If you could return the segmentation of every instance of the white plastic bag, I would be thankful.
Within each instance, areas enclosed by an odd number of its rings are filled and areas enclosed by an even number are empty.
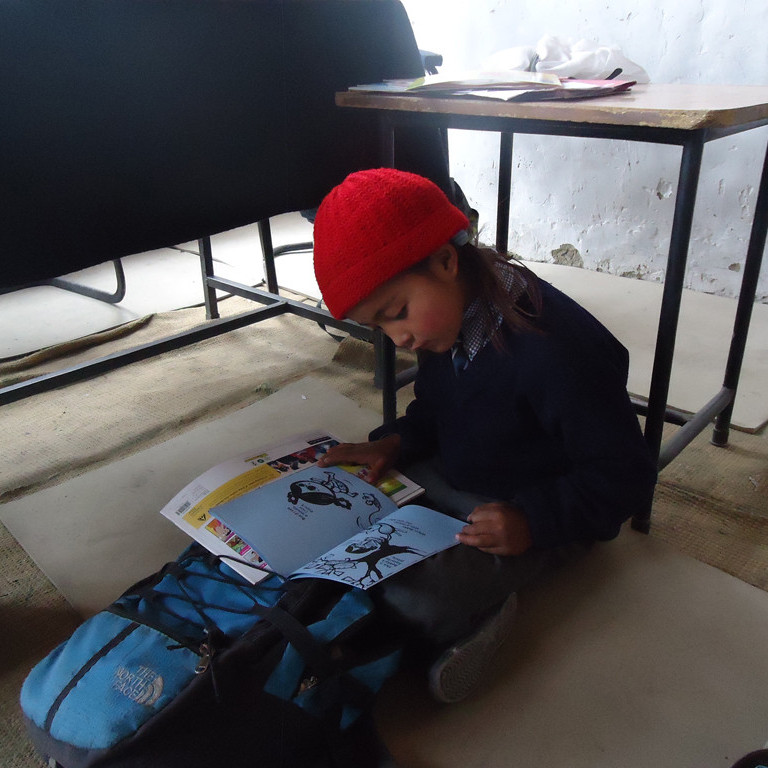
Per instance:
[[[605,79],[619,69],[618,79],[633,80],[639,83],[649,83],[649,76],[641,66],[627,58],[617,46],[600,46],[594,41],[582,39],[572,43],[569,39],[546,35],[540,39],[535,47],[521,46],[501,50],[495,53],[484,62],[483,67],[489,69],[518,69],[556,74],[561,77],[570,77],[582,79]]]

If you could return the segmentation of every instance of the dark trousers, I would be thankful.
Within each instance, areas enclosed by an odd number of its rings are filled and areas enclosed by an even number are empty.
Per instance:
[[[546,550],[531,549],[519,556],[498,556],[482,552],[475,548],[459,544],[399,572],[372,588],[369,593],[376,603],[382,618],[391,629],[401,635],[406,646],[427,658],[472,633],[514,592],[518,592],[554,569],[583,555],[589,548],[589,544],[578,543]],[[476,506],[492,499],[456,490],[445,479],[436,459],[407,466],[403,472],[426,490],[425,496],[415,502],[465,520]]]

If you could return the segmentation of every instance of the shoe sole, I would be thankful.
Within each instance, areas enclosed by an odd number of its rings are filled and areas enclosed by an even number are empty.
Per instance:
[[[465,698],[476,686],[482,677],[494,653],[502,644],[508,635],[517,610],[517,596],[513,593],[507,600],[499,611],[495,614],[476,632],[463,641],[447,650],[443,655],[432,667],[429,674],[429,686],[432,696],[437,700],[444,703],[455,703]]]

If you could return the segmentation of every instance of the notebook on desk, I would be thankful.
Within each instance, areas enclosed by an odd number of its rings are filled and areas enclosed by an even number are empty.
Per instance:
[[[561,100],[590,98],[628,91],[636,81],[611,79],[599,80],[586,80],[570,78],[562,78],[550,73],[540,73],[511,70],[503,72],[470,72],[463,75],[429,75],[414,79],[392,79],[377,83],[352,86],[349,90],[366,92],[424,96],[451,96],[511,101]]]

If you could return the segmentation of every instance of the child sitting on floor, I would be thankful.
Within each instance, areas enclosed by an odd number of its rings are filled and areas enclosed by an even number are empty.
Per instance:
[[[429,673],[432,692],[441,701],[458,701],[470,691],[489,656],[507,632],[516,593],[524,584],[596,541],[613,539],[626,519],[650,506],[657,472],[626,390],[629,357],[624,347],[585,309],[522,266],[467,241],[468,219],[435,184],[419,176],[390,168],[356,172],[329,193],[318,210],[315,225],[315,274],[330,314],[382,330],[395,344],[417,352],[419,365],[413,400],[402,417],[373,431],[366,443],[340,445],[330,450],[320,465],[353,462],[368,464],[371,483],[394,465],[426,488],[426,504],[468,521],[456,546],[379,584],[371,593],[389,619],[421,646],[442,654]]]

